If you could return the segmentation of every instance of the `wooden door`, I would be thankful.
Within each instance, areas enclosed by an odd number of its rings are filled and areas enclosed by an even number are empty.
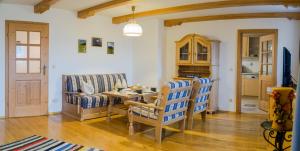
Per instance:
[[[193,63],[196,64],[206,65],[210,64],[211,56],[211,46],[210,42],[200,37],[195,37],[194,40],[194,48]]]
[[[192,39],[191,37],[187,37],[182,40],[177,42],[176,43],[176,59],[177,57],[176,61],[178,65],[181,65],[192,64]]]
[[[271,35],[261,36],[260,39],[260,54],[259,59],[260,63],[259,82],[259,108],[264,111],[268,111],[269,105],[269,97],[267,93],[267,87],[271,87],[274,86],[275,82],[273,77],[274,73],[273,72],[276,67],[275,61],[274,59],[276,58],[275,53],[275,38],[274,34],[269,34]]]
[[[7,21],[7,40],[8,48],[7,52],[8,62],[8,110],[8,116],[11,117],[35,116],[42,115],[46,115],[48,112],[48,69],[47,71],[48,63],[48,24],[41,23],[23,22]]]

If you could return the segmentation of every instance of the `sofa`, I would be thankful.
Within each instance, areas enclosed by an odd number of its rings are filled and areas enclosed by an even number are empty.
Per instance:
[[[118,80],[122,81],[127,87],[127,81],[125,73],[118,73],[116,74],[105,74],[83,75],[62,75],[62,112],[63,114],[82,121],[88,119],[102,117],[107,115],[107,108],[109,100],[107,96],[102,94],[103,92],[108,91],[112,91],[114,88]],[[87,94],[82,91],[82,86],[85,82],[93,86],[94,92],[93,94]],[[122,100],[120,98],[116,98],[113,102],[115,104],[121,103]]]

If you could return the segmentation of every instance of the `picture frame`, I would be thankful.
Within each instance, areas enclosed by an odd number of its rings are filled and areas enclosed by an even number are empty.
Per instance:
[[[102,38],[94,37],[92,37],[92,46],[95,47],[102,47]]]
[[[107,42],[107,54],[114,54],[114,42]]]
[[[83,39],[79,39],[78,42],[78,53],[86,53],[86,51],[87,49],[86,50],[87,46],[86,48],[87,44],[87,41]]]

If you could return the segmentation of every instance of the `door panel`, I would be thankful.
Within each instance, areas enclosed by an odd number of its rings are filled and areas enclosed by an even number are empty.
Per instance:
[[[273,63],[275,58],[274,54],[275,54],[273,49],[275,48],[274,42],[275,38],[274,34],[269,34],[271,35],[261,36],[260,39],[260,60],[259,58],[260,63],[259,82],[259,108],[264,111],[268,111],[269,107],[269,96],[267,93],[267,87],[271,87],[274,86],[273,75],[273,69],[275,68]]]
[[[28,82],[26,81],[16,81],[16,103],[17,101],[16,105],[19,106],[23,106],[27,104],[28,97],[27,95],[29,94],[28,89],[29,91],[28,86]]]
[[[8,88],[9,86],[8,97],[9,117],[16,117],[31,116],[46,115],[48,112],[48,72],[46,67],[48,66],[48,24],[41,23],[21,22],[7,21],[8,33],[8,79]]]

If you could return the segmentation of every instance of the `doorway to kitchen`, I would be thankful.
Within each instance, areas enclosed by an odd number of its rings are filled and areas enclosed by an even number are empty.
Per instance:
[[[263,114],[267,114],[269,109],[269,96],[267,93],[267,88],[271,87],[276,85],[276,71],[277,59],[276,61],[277,53],[277,30],[264,30],[264,29],[253,30],[238,30],[238,41],[237,82],[236,111],[239,113],[248,113]]]

